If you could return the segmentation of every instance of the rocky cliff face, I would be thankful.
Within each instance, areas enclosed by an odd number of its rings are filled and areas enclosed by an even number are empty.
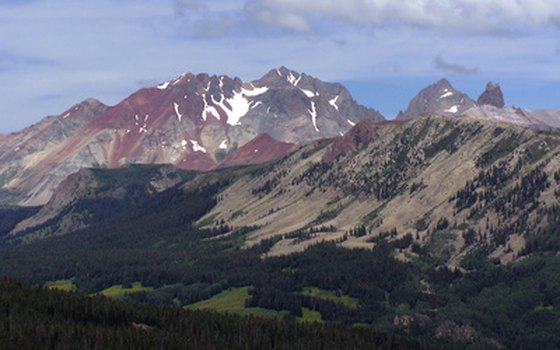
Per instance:
[[[490,82],[486,86],[485,91],[481,94],[476,103],[465,94],[453,88],[447,80],[443,79],[427,87],[412,99],[407,110],[398,114],[397,120],[409,120],[424,115],[432,115],[452,117],[465,117],[497,121],[540,130],[554,130],[560,128],[560,111],[554,110],[541,110],[533,111],[517,107],[511,107],[505,106],[504,97],[499,84]]]
[[[499,85],[500,84],[494,84],[490,81],[486,86],[485,90],[479,97],[477,101],[477,105],[481,106],[482,105],[490,105],[499,108],[503,108],[505,105],[503,94]]]
[[[206,170],[218,167],[223,159],[259,135],[266,133],[279,142],[302,145],[318,139],[342,135],[362,119],[384,120],[378,112],[358,105],[342,85],[323,82],[310,76],[281,67],[273,70],[258,80],[246,84],[238,78],[188,73],[154,87],[140,90],[113,107],[108,107],[95,100],[87,100],[58,116],[50,117],[35,125],[15,134],[4,136],[0,141],[0,202],[27,205],[43,204],[48,201],[55,187],[66,177],[84,167],[105,167],[114,168],[129,164],[171,163],[183,169]],[[286,153],[262,150],[264,154],[274,157]],[[236,165],[244,157],[238,156]]]
[[[424,114],[433,114],[445,116],[458,116],[476,104],[465,94],[457,90],[445,79],[441,79],[436,83],[429,86],[424,89],[416,96],[410,102],[407,110],[398,114],[397,120],[409,120]]]
[[[45,203],[49,199],[54,187],[70,174],[75,172],[83,167],[94,166],[98,164],[89,154],[87,149],[80,150],[74,154],[66,155],[67,146],[71,140],[85,136],[84,128],[87,124],[107,111],[108,107],[93,99],[88,99],[72,107],[60,115],[48,117],[37,123],[19,132],[4,136],[0,143],[0,203],[24,203],[32,205]]]

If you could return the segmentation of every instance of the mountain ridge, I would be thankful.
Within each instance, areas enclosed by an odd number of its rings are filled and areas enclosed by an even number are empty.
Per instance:
[[[282,68],[270,70],[263,78],[249,83],[225,76],[186,73],[154,87],[140,89],[114,106],[106,106],[92,99],[84,101],[59,116],[48,117],[33,126],[6,136],[0,147],[4,151],[0,157],[0,202],[30,205],[46,203],[55,187],[67,176],[83,167],[108,167],[113,168],[132,163],[170,163],[184,169],[209,170],[219,166],[221,159],[264,132],[278,141],[301,145],[317,139],[343,134],[361,119],[385,120],[377,111],[360,106],[354,101],[347,90],[339,84],[326,83],[310,76]],[[67,124],[73,128],[68,130],[55,126]]]
[[[94,99],[83,100],[58,116],[51,116],[19,132],[0,137],[0,203],[31,206],[45,204],[58,184],[71,174],[83,168],[92,167],[116,168],[129,164],[172,164],[180,168],[204,171],[225,167],[234,159],[233,165],[241,165],[274,160],[284,157],[296,148],[317,140],[341,136],[362,120],[384,124],[385,118],[375,110],[360,106],[342,85],[335,83],[326,83],[304,73],[299,73],[282,66],[271,70],[259,79],[249,82],[223,75],[185,73],[155,86],[138,90],[114,106],[107,106]],[[468,118],[506,122],[528,128],[543,130],[554,130],[560,128],[560,111],[549,110],[535,111],[506,106],[499,84],[489,83],[476,102],[452,86],[448,79],[441,79],[419,92],[410,102],[407,110],[398,114],[396,123],[429,115],[460,118]],[[268,157],[255,157],[249,154],[234,154],[246,144],[263,134],[269,135],[276,143],[269,140],[266,144]]]

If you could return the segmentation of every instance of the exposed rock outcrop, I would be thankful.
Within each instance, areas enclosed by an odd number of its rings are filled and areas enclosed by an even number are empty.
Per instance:
[[[460,115],[465,111],[474,106],[475,104],[467,95],[457,90],[445,79],[441,79],[436,83],[429,86],[420,91],[420,93],[412,99],[406,111],[399,113],[396,120],[409,120],[424,114],[433,114],[447,116],[456,116]]]
[[[499,108],[503,108],[505,105],[503,94],[501,90],[500,85],[489,82],[486,86],[485,90],[479,97],[477,101],[477,105],[490,105]]]

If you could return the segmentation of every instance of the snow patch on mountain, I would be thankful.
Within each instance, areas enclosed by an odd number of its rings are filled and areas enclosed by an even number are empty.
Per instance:
[[[315,96],[315,92],[314,94],[312,91],[301,88],[299,89],[309,98],[311,98]]]
[[[174,79],[172,83],[173,86],[181,82],[181,81],[186,75],[186,73],[182,73],[184,74],[181,74]]]
[[[170,84],[170,82],[168,81],[166,82],[165,82],[157,86],[157,89],[162,90],[163,90],[167,89]]]
[[[337,96],[329,101],[329,104],[338,111],[339,109],[338,104],[337,106],[337,101],[340,96],[338,94]]]
[[[452,113],[454,114],[458,112],[459,108],[459,106],[457,105],[455,105],[451,107],[450,108],[445,110],[444,112]]]
[[[230,125],[239,125],[240,118],[248,113],[251,108],[251,102],[246,97],[256,97],[268,91],[268,87],[255,88],[253,85],[251,89],[242,88],[241,91],[234,91],[232,98],[227,99],[222,96],[221,100],[217,101],[212,97],[213,103],[221,108],[227,114],[227,123]],[[259,104],[260,100],[253,108]]]
[[[207,152],[206,148],[202,147],[196,140],[190,140],[192,147],[194,152],[199,152],[207,153]]]
[[[204,104],[204,109],[202,113],[202,117],[205,122],[211,115],[212,115],[219,119],[219,114],[215,107],[208,104],[206,100],[206,95],[203,95],[202,97]]]
[[[449,89],[445,89],[444,91],[445,93],[439,97],[441,98],[439,99],[443,99],[448,97],[453,96],[453,92],[449,91],[447,90]]]
[[[314,128],[317,131],[315,132],[320,132],[320,131],[317,125],[317,115],[316,106],[314,101],[312,101],[311,104],[311,110],[308,110],[311,115]]]
[[[182,116],[182,115],[179,110],[179,105],[178,103],[174,103],[174,109],[177,117],[179,121],[180,122],[181,122]]]
[[[296,76],[292,73],[294,72],[290,72],[288,77],[287,78],[288,82],[294,86],[297,87],[298,84],[302,77],[300,74],[300,76],[296,78]]]

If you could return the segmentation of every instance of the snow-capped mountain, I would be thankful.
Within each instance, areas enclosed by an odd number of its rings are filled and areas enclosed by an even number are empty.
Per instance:
[[[442,79],[437,82],[421,90],[419,94],[412,99],[405,112],[399,112],[396,120],[409,120],[424,114],[433,114],[447,116],[453,116],[460,115],[471,107],[475,106],[475,102],[465,94],[457,90],[445,79]]]
[[[358,105],[342,85],[326,83],[307,75],[283,67],[272,70],[260,79],[249,83],[226,76],[187,73],[154,87],[139,90],[115,106],[109,107],[96,100],[89,99],[56,116],[46,118],[37,124],[14,134],[2,136],[0,140],[0,202],[29,205],[42,204],[48,201],[54,188],[66,177],[84,167],[106,167],[113,168],[128,164],[170,163],[184,169],[207,170],[218,167],[223,159],[259,135],[265,133],[278,142],[265,142],[271,147],[276,144],[278,151],[261,151],[265,156],[254,158],[261,162],[284,156],[286,151],[294,148],[283,143],[302,145],[318,139],[342,135],[363,118],[378,121],[384,119],[377,111]],[[235,164],[252,163],[251,159],[244,161],[242,156],[235,156]]]
[[[446,79],[442,79],[437,82],[425,88],[411,100],[406,111],[398,113],[397,120],[410,120],[423,115],[432,115],[450,117],[465,117],[488,120],[512,124],[528,128],[544,130],[560,129],[560,110],[537,110],[533,111],[513,106],[506,106],[503,94],[499,84],[489,82],[484,90],[475,103],[468,95],[455,89]]]

